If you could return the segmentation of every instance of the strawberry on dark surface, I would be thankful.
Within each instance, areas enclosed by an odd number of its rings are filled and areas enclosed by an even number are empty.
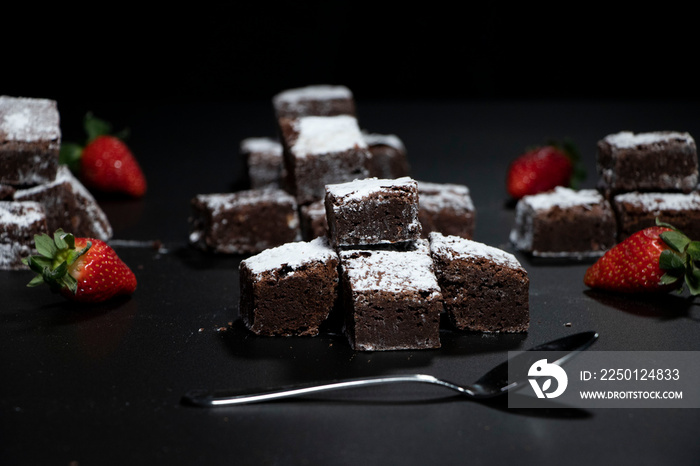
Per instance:
[[[87,136],[87,141],[85,145],[70,143],[63,143],[61,149],[61,163],[68,165],[78,176],[85,185],[93,191],[122,194],[137,198],[141,197],[146,193],[147,185],[145,176],[136,158],[123,139],[124,135],[117,135],[111,134],[111,126],[105,121],[88,114],[85,118],[84,125]]]
[[[88,303],[96,303],[105,301],[117,296],[132,295],[138,285],[135,275],[110,246],[99,239],[76,237],[59,229],[55,232],[53,238],[46,234],[34,236],[38,255],[31,256],[23,261],[36,275],[27,285],[33,287],[45,283],[54,291],[73,301]]]
[[[693,241],[672,226],[657,221],[657,225],[637,232],[612,248],[586,271],[583,284],[591,288],[624,293],[668,292],[674,290],[682,290],[685,284],[693,296],[700,294],[700,271],[695,264],[700,258],[700,242]]]
[[[516,200],[525,196],[548,191],[558,186],[575,187],[575,183],[583,178],[585,174],[578,166],[578,154],[576,148],[569,142],[561,144],[552,142],[529,150],[513,160],[509,166],[506,181],[507,193]]]

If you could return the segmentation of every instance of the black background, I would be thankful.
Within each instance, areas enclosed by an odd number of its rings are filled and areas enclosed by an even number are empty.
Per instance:
[[[308,2],[237,2],[216,6],[132,8],[120,3],[79,9],[64,6],[43,8],[10,7],[0,35],[4,46],[0,87],[3,94],[68,99],[92,106],[104,101],[144,100],[173,101],[187,100],[242,101],[266,99],[282,89],[317,83],[344,84],[353,89],[358,99],[653,99],[696,100],[696,16],[670,2],[654,9],[592,6],[568,2],[547,7],[521,2],[508,6],[495,2],[476,6],[472,2],[392,3],[352,1]]]

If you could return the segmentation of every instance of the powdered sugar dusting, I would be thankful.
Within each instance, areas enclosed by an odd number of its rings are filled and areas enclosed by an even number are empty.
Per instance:
[[[265,189],[256,189],[227,193],[198,194],[195,198],[213,212],[213,215],[217,215],[222,212],[235,208],[239,206],[255,204],[262,202],[270,202],[293,205],[296,209],[296,202],[293,196],[283,190],[274,188],[269,188]]]
[[[604,200],[603,196],[596,190],[592,189],[574,190],[569,188],[559,186],[553,190],[548,192],[525,196],[519,201],[516,209],[523,209],[526,205],[535,210],[545,210],[554,207],[567,208],[577,206],[591,206],[599,204]]]
[[[693,210],[700,210],[700,193],[694,192],[688,194],[680,193],[650,193],[630,192],[617,195],[613,198],[615,203],[628,203],[642,208],[648,211],[670,211]]]
[[[618,133],[607,135],[604,139],[609,144],[618,148],[630,148],[642,145],[646,145],[678,140],[684,141],[689,144],[694,144],[694,140],[690,134],[685,132],[662,131],[639,133],[636,134],[629,131],[623,131]]]
[[[478,242],[453,235],[444,235],[438,232],[431,232],[429,236],[430,246],[431,253],[442,256],[451,256],[461,259],[468,259],[477,257],[484,258],[509,268],[518,269],[522,269],[522,266],[515,256],[501,249]]]
[[[61,138],[59,122],[59,115],[55,101],[46,99],[0,96],[0,140],[33,142],[42,140],[55,141]]]
[[[45,211],[43,207],[40,203],[33,201],[0,201],[0,225],[15,225],[21,228],[25,228],[38,221],[45,219]]]
[[[386,134],[368,133],[364,131],[362,133],[364,141],[370,146],[375,145],[384,145],[389,146],[401,151],[405,151],[405,147],[401,139],[397,136],[393,134]]]
[[[250,137],[252,138],[247,138],[241,141],[240,148],[241,152],[246,153],[268,153],[282,156],[282,146],[280,142],[271,138],[263,137]]]
[[[386,179],[372,178],[358,179],[349,182],[327,185],[325,190],[337,198],[343,198],[343,202],[361,200],[380,191],[397,187],[406,187],[410,189],[417,190],[417,183],[409,177],[403,177],[395,179]]]
[[[432,210],[441,210],[447,208],[459,208],[468,211],[475,211],[474,205],[470,195],[470,191],[467,186],[463,185],[446,183],[436,183],[421,181],[417,181],[417,186],[419,197],[419,204],[423,207],[429,208]]]
[[[285,90],[273,97],[273,103],[276,105],[283,103],[293,104],[305,100],[319,100],[342,99],[352,98],[354,96],[348,87],[339,85],[325,85],[312,85],[304,87]]]
[[[380,250],[345,250],[340,252],[341,265],[349,277],[353,291],[369,291],[376,290],[388,292],[400,292],[406,290],[433,293],[440,293],[440,289],[434,272],[432,259],[429,253],[429,246],[427,240],[418,240],[416,244],[416,249],[408,251]]]
[[[308,242],[298,242],[288,243],[275,247],[267,249],[242,261],[241,266],[246,265],[253,273],[258,274],[267,271],[272,271],[285,266],[292,268],[292,272],[302,266],[314,262],[322,262],[324,263],[337,257],[337,253],[329,245],[328,240],[324,237],[318,237]]]
[[[366,149],[367,146],[363,138],[356,118],[349,115],[338,115],[336,116],[309,116],[300,118],[295,121],[295,128],[298,132],[298,137],[290,151],[298,157],[303,157],[309,155],[322,154],[346,151],[355,148]]]

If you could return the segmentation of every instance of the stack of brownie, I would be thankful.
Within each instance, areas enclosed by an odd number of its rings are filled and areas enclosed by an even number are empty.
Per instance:
[[[635,232],[654,224],[656,218],[672,224],[694,238],[700,238],[700,194],[697,190],[698,180],[698,162],[695,142],[688,133],[665,131],[638,133],[624,131],[606,136],[597,143],[597,171],[600,179],[596,189],[575,190],[559,187],[549,192],[523,197],[516,206],[515,225],[509,236],[515,247],[536,257],[555,257],[578,258],[599,256],[618,242],[623,240]]]
[[[419,183],[409,177],[382,179],[373,177],[325,185],[324,204],[328,226],[326,235],[269,249],[242,261],[240,267],[240,314],[249,329],[260,335],[318,335],[319,324],[333,312],[341,313],[344,331],[352,348],[359,351],[373,351],[440,348],[440,319],[444,311],[457,329],[485,332],[524,332],[529,326],[528,276],[513,255],[459,236],[432,232],[425,238],[419,218]]]
[[[62,228],[79,236],[90,237],[106,240],[112,236],[112,228],[106,216],[90,193],[66,167],[59,165],[59,154],[61,141],[60,120],[56,102],[48,99],[0,96],[0,269],[26,269],[21,260],[34,252],[34,235]]]
[[[409,176],[409,167],[403,142],[397,135],[372,133],[362,130],[358,121],[353,93],[343,85],[312,85],[283,91],[273,97],[272,101],[278,132],[277,137],[266,136],[245,138],[240,144],[239,151],[245,165],[249,188],[241,192],[199,195],[192,199],[192,215],[190,219],[190,243],[204,250],[242,254],[256,253],[286,243],[292,237],[307,241],[327,235],[328,223],[324,204],[325,186],[366,178],[393,179]],[[426,238],[429,231],[440,231],[472,239],[474,230],[475,210],[467,186],[451,184],[419,183],[421,195],[420,218]]]

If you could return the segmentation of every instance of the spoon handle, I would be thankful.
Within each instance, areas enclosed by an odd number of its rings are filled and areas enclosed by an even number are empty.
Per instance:
[[[202,390],[193,390],[184,395],[183,401],[196,406],[208,407],[245,404],[270,401],[285,398],[297,397],[315,393],[385,384],[408,383],[426,383],[438,385],[455,390],[466,395],[472,394],[469,390],[429,375],[419,374],[410,374],[408,375],[384,376],[342,380],[322,384],[302,385],[291,387],[269,390],[256,393],[232,395],[225,392]]]

